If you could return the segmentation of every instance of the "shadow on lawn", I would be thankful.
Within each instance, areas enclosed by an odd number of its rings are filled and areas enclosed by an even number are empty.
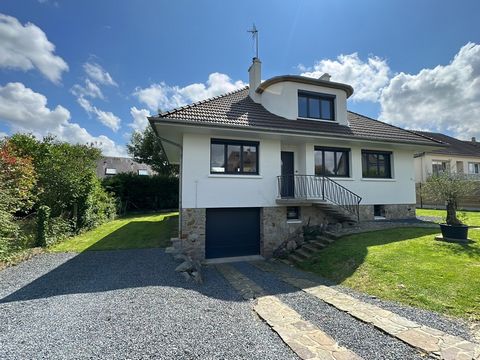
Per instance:
[[[240,299],[234,290],[226,283],[224,278],[214,269],[210,267],[204,268],[203,274],[206,284],[198,285],[187,281],[178,273],[173,270],[179,264],[174,261],[171,255],[158,248],[149,249],[135,249],[119,251],[85,251],[70,259],[16,291],[0,300],[0,304],[18,301],[49,298],[54,296],[102,292],[114,290],[161,286],[181,288],[197,291],[207,296],[229,301],[239,301]],[[343,277],[350,276],[364,260],[369,247],[407,240],[413,237],[410,229],[406,229],[386,238],[373,231],[371,236],[361,243],[351,247],[351,253],[335,254],[335,259],[326,259],[341,263],[349,269],[341,271]],[[151,225],[146,222],[128,224],[91,246],[88,250],[100,249],[104,250],[113,244],[115,239],[122,237],[139,236]],[[305,276],[321,284],[330,284],[331,282],[312,275],[301,272]],[[438,233],[437,229],[420,229],[420,235],[426,235]],[[322,261],[322,253],[320,253],[317,261]],[[267,275],[262,273],[258,275],[266,279]],[[298,290],[293,288],[284,292]],[[237,266],[248,266],[244,263]],[[333,279],[338,282],[343,279]],[[417,227],[417,237],[419,232]]]

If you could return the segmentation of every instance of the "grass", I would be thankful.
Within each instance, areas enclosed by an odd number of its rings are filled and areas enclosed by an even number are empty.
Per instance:
[[[301,268],[362,292],[377,296],[384,299],[397,301],[405,304],[472,320],[480,320],[480,230],[470,230],[470,237],[476,240],[472,244],[464,245],[435,241],[434,236],[439,230],[414,227],[391,229],[347,236],[339,240],[317,254],[312,258],[299,264]]]
[[[457,213],[461,221],[470,226],[480,226],[480,212],[474,211],[458,211]],[[444,222],[446,217],[446,210],[422,209],[416,209],[416,216],[422,216],[441,217],[441,220],[434,221],[438,223]]]
[[[49,251],[56,252],[81,252],[89,250],[110,250],[140,248],[146,248],[165,247],[170,244],[170,238],[176,235],[178,223],[178,212],[170,213],[139,215],[123,217],[109,222],[89,231],[74,237],[68,239],[49,248]]]

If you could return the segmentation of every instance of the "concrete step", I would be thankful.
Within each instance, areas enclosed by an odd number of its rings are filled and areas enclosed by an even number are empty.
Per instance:
[[[287,259],[280,259],[279,261],[286,265],[291,266],[292,264],[292,262]]]
[[[313,254],[321,250],[320,248],[311,243],[305,243],[301,248],[310,253]]]
[[[330,244],[334,242],[335,240],[333,238],[324,236],[322,235],[317,235],[316,237],[316,241],[322,243],[326,244]]]
[[[294,254],[303,259],[307,259],[311,257],[311,253],[307,251],[302,248],[300,248],[296,250],[295,249]]]
[[[322,236],[321,237],[335,240],[339,239],[342,235],[340,235],[334,232],[328,231],[324,231]]]
[[[314,250],[316,252],[317,252],[325,248],[327,245],[324,243],[319,242],[315,241],[310,241],[312,242],[308,242],[305,246],[304,244],[303,248],[306,248]]]
[[[289,254],[288,260],[293,263],[300,263],[304,261],[305,259],[300,258],[300,257],[295,254],[291,254],[290,256]]]

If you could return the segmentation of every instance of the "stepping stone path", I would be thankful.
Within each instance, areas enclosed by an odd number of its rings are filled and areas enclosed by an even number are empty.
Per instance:
[[[236,290],[241,294],[244,299],[250,300],[256,298],[256,303],[253,309],[280,337],[301,359],[342,360],[361,360],[362,358],[349,350],[338,345],[336,341],[311,323],[303,319],[300,314],[282,302],[276,296],[265,296],[263,290],[254,282],[228,264],[216,265],[217,269]]]
[[[388,334],[426,353],[433,358],[451,360],[476,360],[480,359],[480,345],[471,342],[457,336],[451,335],[439,330],[419,324],[375,305],[367,303],[327,286],[319,285],[312,281],[306,279],[294,277],[275,266],[266,262],[256,262],[251,264],[262,270],[275,273],[283,281],[302,290],[307,293],[364,322],[369,323]]]

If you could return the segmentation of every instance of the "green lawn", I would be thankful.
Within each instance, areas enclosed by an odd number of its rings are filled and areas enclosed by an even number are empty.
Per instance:
[[[92,230],[66,240],[49,248],[49,251],[56,252],[82,252],[88,250],[109,250],[139,248],[167,247],[170,243],[170,238],[176,236],[178,223],[178,212],[173,213],[153,214],[130,216],[117,219],[102,225]]]
[[[474,211],[458,211],[457,213],[462,221],[463,222],[470,226],[480,226],[480,212]],[[446,210],[421,209],[416,209],[416,216],[427,216],[440,217],[443,219],[435,222],[444,222],[446,217]]]
[[[475,240],[474,244],[464,245],[435,241],[434,236],[439,230],[424,228],[397,228],[347,236],[340,239],[308,260],[298,265],[303,269],[317,274],[354,289],[385,299],[398,301],[402,303],[473,320],[480,320],[480,230],[470,230],[469,236]]]

